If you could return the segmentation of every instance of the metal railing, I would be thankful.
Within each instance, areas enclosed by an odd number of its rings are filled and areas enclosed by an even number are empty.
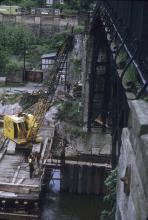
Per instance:
[[[102,1],[104,2],[99,2],[99,7],[101,19],[103,24],[106,31],[110,36],[109,44],[110,43],[111,44],[114,40],[118,39],[120,41],[120,45],[112,52],[115,54],[115,59],[122,49],[126,52],[128,59],[127,63],[126,64],[123,69],[121,76],[121,80],[123,80],[123,77],[125,74],[130,65],[133,64],[136,71],[138,75],[138,78],[140,81],[141,86],[136,95],[135,99],[137,99],[141,98],[144,93],[147,95],[148,89],[148,77],[146,71],[139,62],[138,56],[140,52],[139,40],[134,39],[132,40],[132,44],[129,44],[130,33],[130,25],[129,27],[125,27],[120,19],[117,18],[117,14],[111,7],[112,1],[111,3],[107,1]],[[116,3],[118,2],[114,2],[114,8]],[[128,4],[127,2],[124,4]]]

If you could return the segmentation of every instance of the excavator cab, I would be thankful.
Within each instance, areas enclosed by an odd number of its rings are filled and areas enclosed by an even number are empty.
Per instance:
[[[23,144],[22,145],[27,143],[29,139],[33,138],[33,136],[35,132],[35,130],[31,132],[31,129],[34,124],[35,126],[35,119],[33,115],[29,114],[21,114],[19,115],[5,115],[4,118],[4,137],[9,139],[13,141],[19,145]],[[33,128],[37,127],[37,125]]]

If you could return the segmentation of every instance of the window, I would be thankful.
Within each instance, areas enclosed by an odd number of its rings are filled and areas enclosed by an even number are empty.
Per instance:
[[[53,4],[53,0],[46,0],[46,4],[48,5],[52,5]]]
[[[64,0],[60,0],[60,4],[64,4]]]

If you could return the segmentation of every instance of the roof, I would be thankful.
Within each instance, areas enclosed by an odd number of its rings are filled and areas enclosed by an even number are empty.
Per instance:
[[[19,123],[24,122],[24,118],[23,117],[19,117],[16,115],[5,115],[10,119],[14,121],[12,122]]]
[[[56,56],[56,52],[51,52],[53,53],[43,54],[41,57],[42,59],[47,58],[52,58]]]

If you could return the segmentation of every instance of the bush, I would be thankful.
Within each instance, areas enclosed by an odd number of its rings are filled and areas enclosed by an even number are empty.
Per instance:
[[[118,170],[117,168],[113,170],[112,170],[109,176],[106,178],[105,182],[106,188],[107,186],[108,193],[104,198],[104,202],[106,207],[108,208],[102,211],[100,220],[113,220],[115,219],[116,203],[116,192],[117,176]]]
[[[121,69],[124,68],[125,65],[128,58],[127,54],[123,51],[121,51],[118,55],[116,59],[116,61],[117,67]]]
[[[124,78],[123,76],[123,80],[127,86],[129,83],[132,85],[132,89],[131,87],[132,92],[136,93],[141,87],[140,81],[138,79],[138,75],[136,69],[133,64],[130,64],[130,65],[125,73]]]
[[[16,60],[10,60],[6,66],[6,72],[8,73],[12,73],[10,72],[14,73],[13,72],[21,70],[23,67],[23,63]]]
[[[79,58],[73,57],[72,59],[71,57],[71,62],[73,65],[73,69],[72,69],[74,74],[78,74],[78,76],[81,72],[81,60]]]
[[[59,109],[59,113],[58,118],[64,121],[70,122],[69,121],[74,125],[79,126],[82,124],[82,113],[79,109],[79,103],[77,102],[64,102],[60,105]]]
[[[85,27],[81,25],[76,26],[78,27],[74,27],[74,32],[75,34],[79,34],[84,33],[85,29]]]

